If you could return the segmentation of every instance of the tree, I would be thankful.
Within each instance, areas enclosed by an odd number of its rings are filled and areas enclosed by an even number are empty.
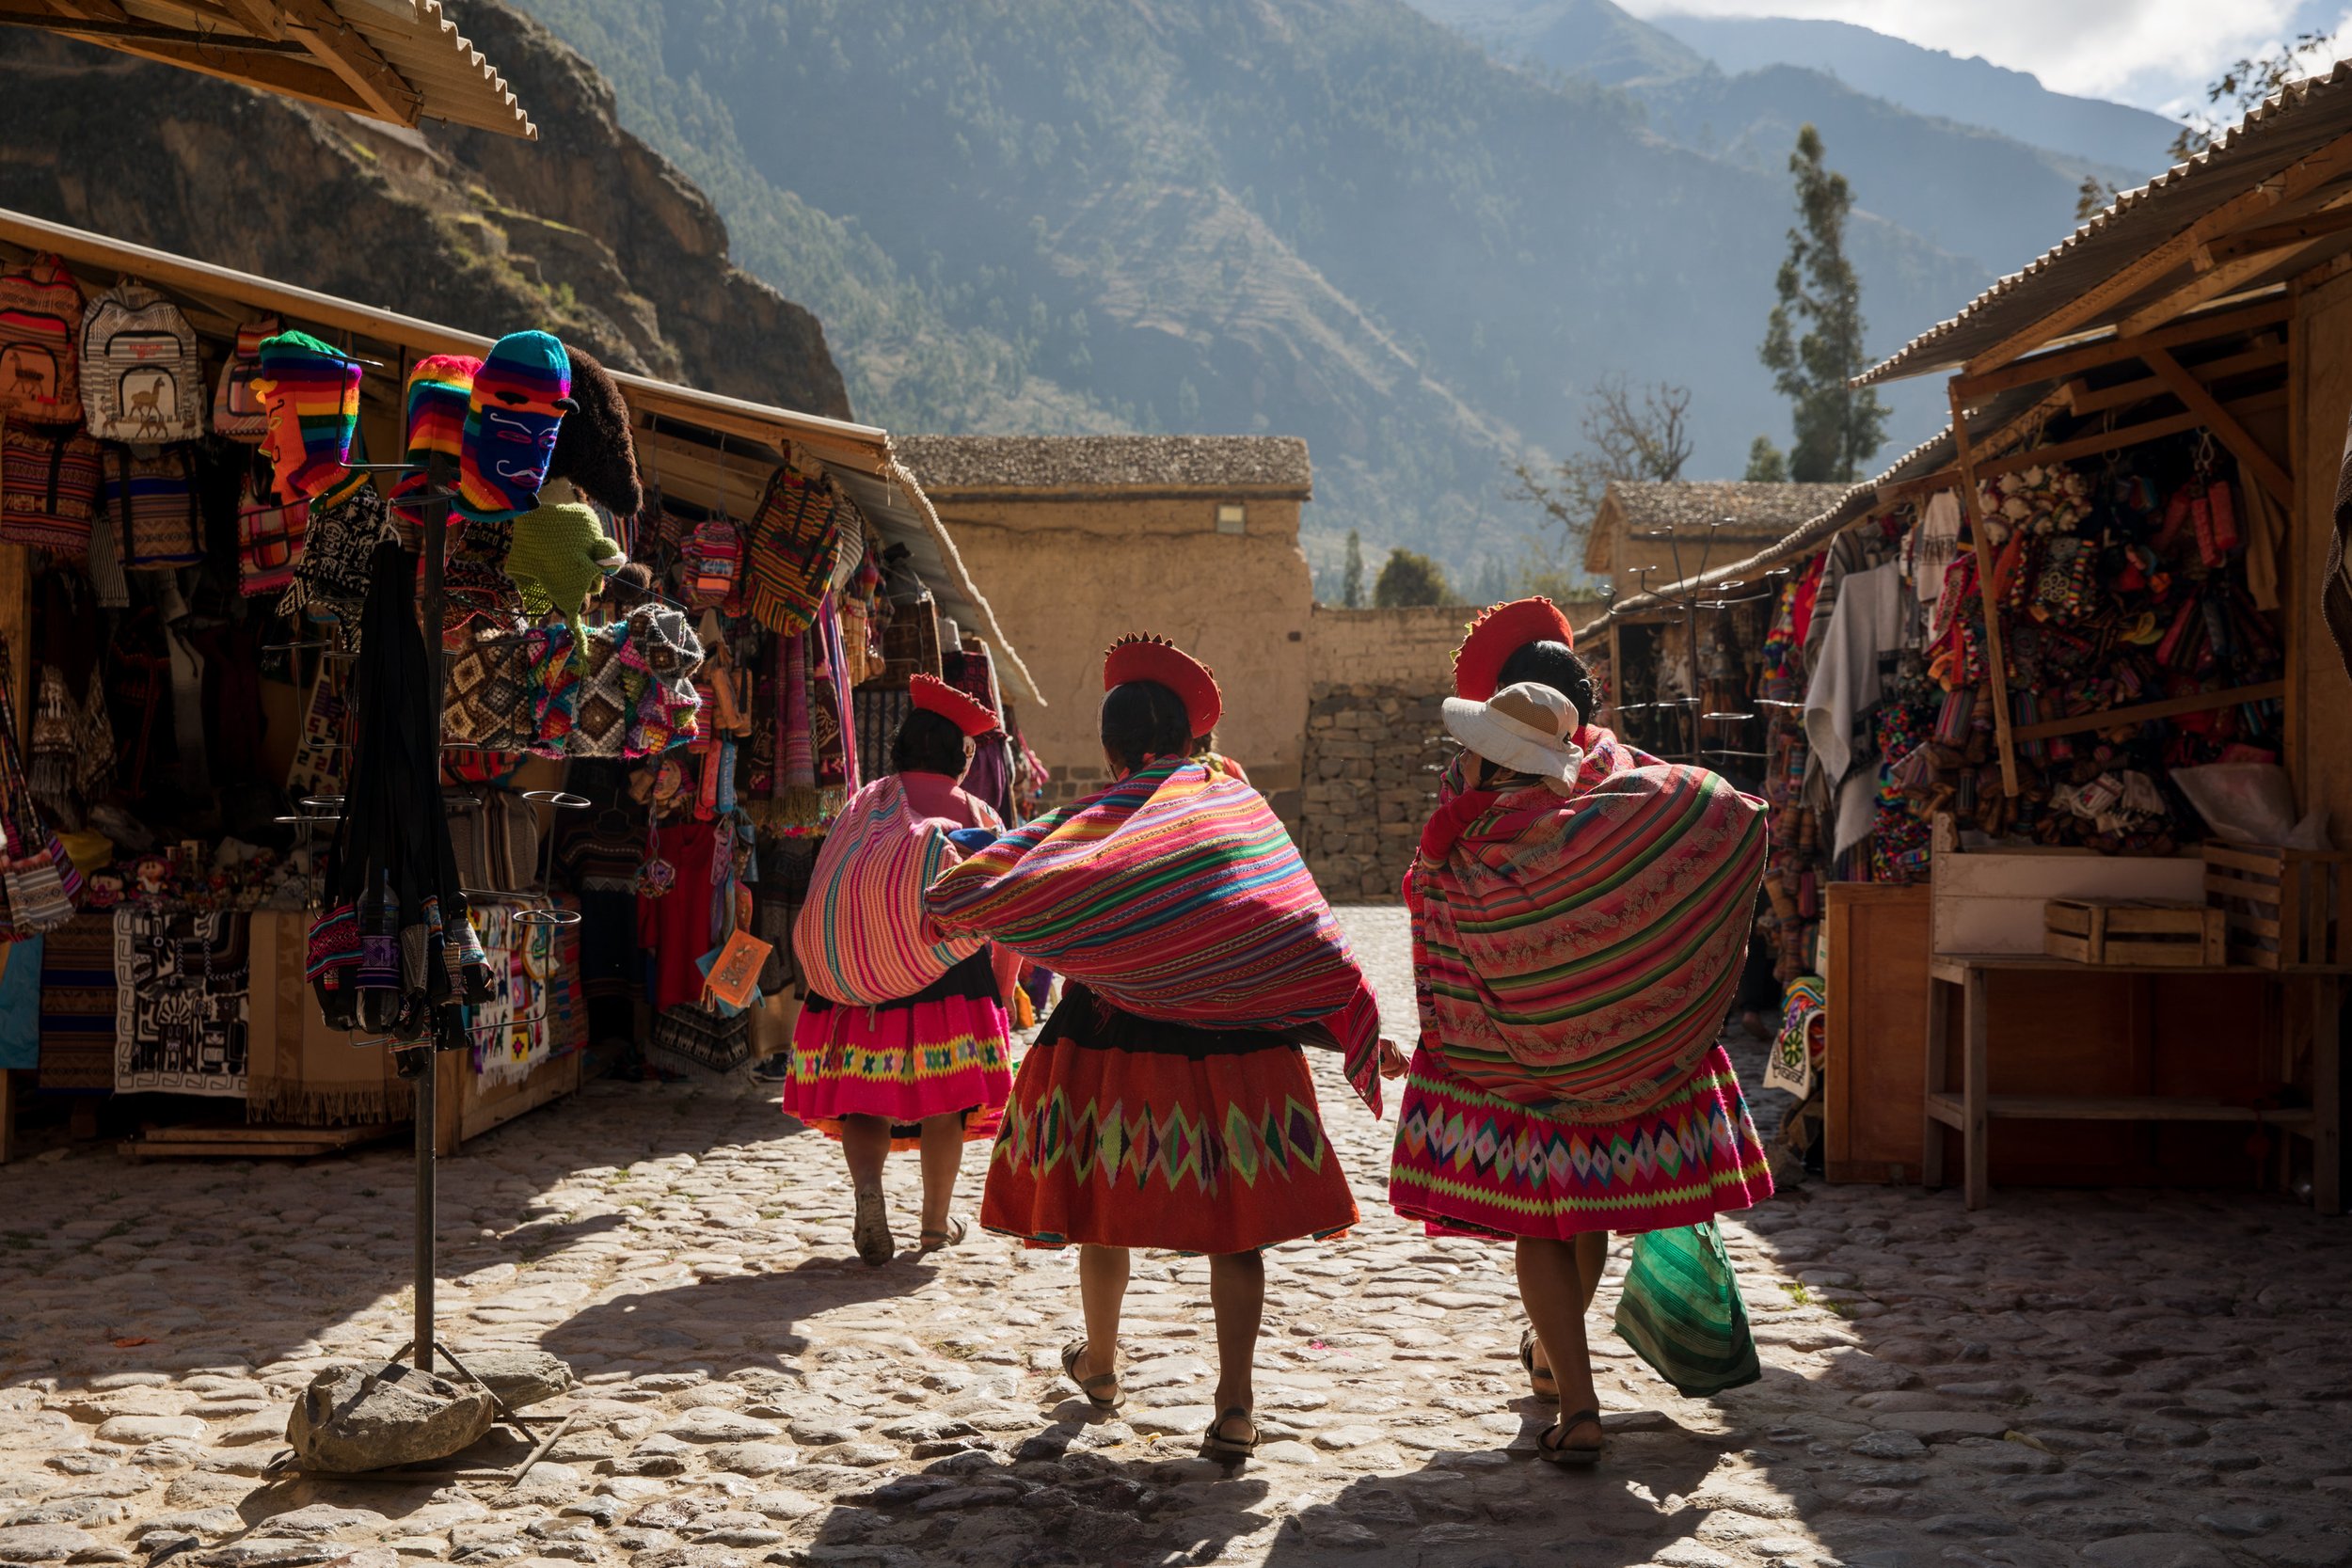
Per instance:
[[[1346,609],[1362,609],[1364,567],[1359,532],[1351,529],[1346,539],[1343,583],[1343,603]]]
[[[2285,87],[2310,73],[2310,68],[2333,55],[2337,35],[2333,32],[2307,31],[2259,55],[2239,58],[2206,88],[2206,103],[2221,113],[2195,112],[2183,116],[2183,127],[2169,150],[2175,162],[2185,161],[2207,150],[2216,135],[2229,123],[2241,119]]]
[[[1787,483],[1788,479],[1786,456],[1771,440],[1768,436],[1758,435],[1752,442],[1743,480],[1752,483]]]
[[[1883,443],[1886,411],[1873,390],[1850,387],[1850,379],[1866,368],[1859,279],[1842,245],[1853,195],[1845,177],[1824,168],[1822,141],[1815,126],[1803,126],[1790,162],[1802,226],[1788,230],[1789,251],[1776,277],[1777,303],[1771,313],[1759,357],[1775,374],[1775,387],[1792,404],[1793,441],[1787,459],[1789,477],[1797,482],[1853,482]]]
[[[1521,568],[1522,586],[1542,582],[1534,591],[1549,592],[1564,579],[1576,581],[1584,542],[1609,483],[1618,480],[1675,481],[1692,451],[1687,416],[1692,395],[1687,388],[1663,382],[1635,387],[1620,373],[1602,377],[1585,399],[1580,425],[1584,451],[1556,465],[1549,477],[1540,477],[1522,463],[1512,469],[1518,483],[1511,499],[1534,501],[1560,535],[1556,550],[1545,540],[1536,540],[1535,558]]]
[[[1452,595],[1441,566],[1428,557],[1399,546],[1392,549],[1375,584],[1374,602],[1379,609],[1441,605],[1451,602]]]
[[[2090,219],[2106,209],[2119,195],[2116,185],[2102,181],[2094,174],[2086,174],[2078,189],[2074,214],[2078,225]]]

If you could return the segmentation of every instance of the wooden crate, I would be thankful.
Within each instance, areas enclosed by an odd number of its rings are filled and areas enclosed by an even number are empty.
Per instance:
[[[2219,965],[2226,961],[2225,927],[2222,911],[2192,902],[2058,898],[2044,902],[2044,952],[2047,956],[2088,964],[2195,967]]]
[[[2224,916],[2229,961],[2272,970],[2348,967],[2352,959],[2352,853],[2208,843],[2203,847],[2206,903]]]

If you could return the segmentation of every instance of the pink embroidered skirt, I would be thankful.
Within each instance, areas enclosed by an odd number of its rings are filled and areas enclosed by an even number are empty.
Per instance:
[[[1709,1049],[1685,1081],[1651,1110],[1613,1123],[1575,1124],[1549,1118],[1486,1092],[1452,1073],[1441,1054],[1423,1044],[1413,1055],[1400,1111],[1389,1197],[1399,1215],[1423,1222],[1430,1235],[1564,1239],[1587,1231],[1637,1232],[1687,1226],[1760,1202],[1773,1191],[1767,1161],[1728,1057],[1720,1045]]]
[[[843,1116],[879,1117],[893,1123],[894,1147],[914,1147],[925,1117],[962,1112],[966,1142],[994,1139],[1012,1084],[1009,1020],[997,995],[987,949],[981,950],[917,996],[868,1007],[810,996],[794,1029],[791,1071],[781,1099],[784,1112],[837,1138]]]

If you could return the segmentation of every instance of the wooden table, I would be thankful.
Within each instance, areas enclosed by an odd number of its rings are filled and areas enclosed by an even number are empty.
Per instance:
[[[1930,1188],[1945,1184],[1943,1126],[1962,1133],[1963,1190],[1968,1210],[1982,1209],[1989,1201],[1988,1129],[1992,1119],[2166,1121],[2261,1123],[2312,1141],[2312,1203],[2317,1213],[2342,1212],[2339,1080],[2343,972],[2330,969],[2267,970],[2243,965],[2198,966],[2089,965],[2036,955],[1938,955],[1931,958],[1926,1048],[1922,1180]],[[2009,972],[2112,975],[2184,976],[2203,974],[2268,979],[2288,987],[2290,1006],[2299,1001],[2310,1026],[2312,1048],[2312,1108],[2268,1109],[2214,1101],[2155,1096],[2052,1096],[1994,1094],[1988,1085],[1988,977]],[[1957,1094],[1947,1089],[1949,1051],[1946,986],[1960,991],[1963,1041],[1962,1087]]]

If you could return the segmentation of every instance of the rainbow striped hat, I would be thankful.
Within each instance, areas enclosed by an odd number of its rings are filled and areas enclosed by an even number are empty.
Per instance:
[[[358,421],[362,368],[357,360],[309,334],[292,330],[264,339],[259,347],[259,372],[250,385],[267,414],[264,444],[273,461],[275,492],[282,502],[301,501],[322,494],[345,475]]]
[[[565,346],[550,333],[523,330],[500,339],[475,373],[462,437],[458,510],[470,518],[510,518],[535,508],[555,446],[560,421],[573,407],[570,361]]]
[[[411,521],[423,521],[401,502],[427,487],[430,462],[436,455],[450,460],[450,483],[454,481],[474,377],[484,361],[471,356],[445,355],[421,357],[411,368],[405,385],[405,447],[403,460],[414,471],[402,476],[390,492],[395,510]]]

